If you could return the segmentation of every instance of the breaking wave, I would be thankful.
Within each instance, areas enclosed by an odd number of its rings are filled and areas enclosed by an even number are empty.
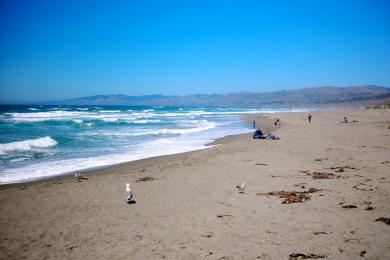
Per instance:
[[[0,154],[4,154],[11,151],[25,151],[30,150],[34,148],[44,148],[54,146],[58,144],[57,141],[56,141],[49,136],[48,136],[40,138],[28,140],[13,142],[2,144],[0,144]]]

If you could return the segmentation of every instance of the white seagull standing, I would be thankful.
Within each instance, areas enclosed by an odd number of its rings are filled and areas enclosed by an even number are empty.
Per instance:
[[[74,176],[78,181],[80,181],[84,179],[84,180],[88,180],[88,178],[81,174],[77,171]]]
[[[245,182],[244,182],[240,185],[242,186],[235,186],[238,188],[239,192],[240,193],[244,193],[246,183],[245,185]]]
[[[133,193],[130,188],[129,183],[126,184],[125,194],[125,198],[127,203],[130,203],[132,201],[133,197]]]

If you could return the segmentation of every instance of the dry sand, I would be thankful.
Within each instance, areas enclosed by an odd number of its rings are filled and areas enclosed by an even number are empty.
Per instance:
[[[272,116],[281,118],[282,126],[273,132],[280,137],[281,141],[252,140],[250,134],[236,136],[221,140],[222,144],[205,150],[135,162],[100,170],[95,174],[88,175],[88,180],[78,181],[73,178],[62,178],[24,185],[4,186],[0,188],[0,259],[236,259],[288,259],[290,254],[295,253],[323,255],[330,259],[360,259],[362,254],[365,259],[390,259],[390,226],[375,219],[390,216],[390,110],[367,110],[351,112],[323,112],[313,113],[312,123],[308,124],[305,113],[287,113]],[[301,203],[282,204],[283,199],[276,196],[255,195],[273,191],[307,191],[311,186],[322,191],[308,194],[311,198]],[[130,183],[135,195],[136,204],[125,204],[124,191],[126,181]],[[333,179],[314,179],[311,175],[315,172],[335,174]],[[235,187],[244,181],[248,184],[242,195]],[[338,123],[345,116],[358,123]],[[136,182],[140,177],[153,177],[152,181]],[[341,171],[330,167],[350,166]],[[353,204],[357,208],[342,208]],[[366,210],[370,206],[374,209]]]

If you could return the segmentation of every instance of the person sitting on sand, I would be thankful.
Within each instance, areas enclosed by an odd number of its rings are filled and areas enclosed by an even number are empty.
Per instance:
[[[347,117],[344,117],[344,123],[348,123]]]
[[[253,134],[253,139],[264,139],[263,134],[261,130],[262,129],[256,129]]]
[[[311,122],[312,114],[310,112],[308,115],[308,122],[310,123]]]

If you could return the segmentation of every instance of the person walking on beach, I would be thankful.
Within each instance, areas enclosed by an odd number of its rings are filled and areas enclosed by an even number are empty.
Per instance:
[[[256,129],[256,122],[254,119],[252,123],[253,133]]]
[[[310,112],[308,115],[308,122],[310,123],[311,122],[312,114]]]

